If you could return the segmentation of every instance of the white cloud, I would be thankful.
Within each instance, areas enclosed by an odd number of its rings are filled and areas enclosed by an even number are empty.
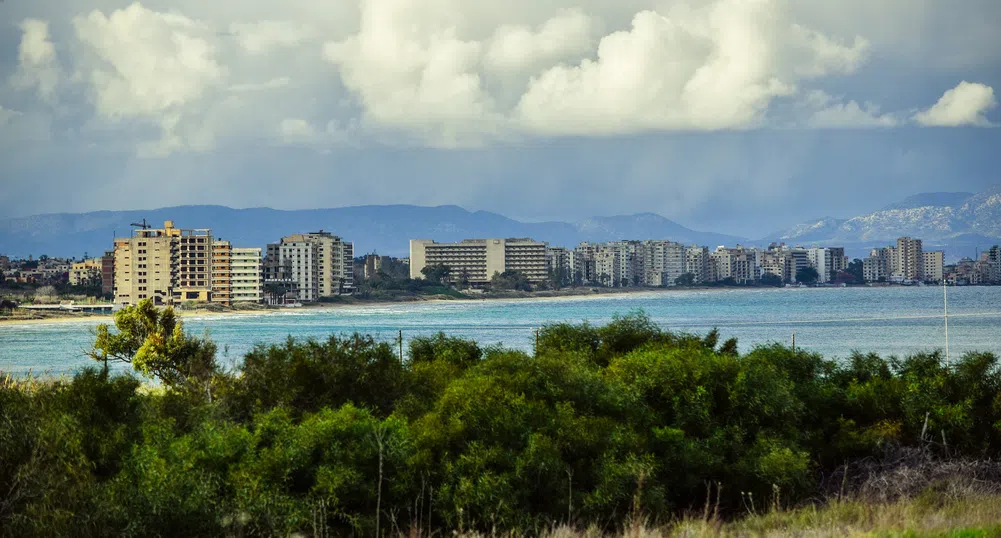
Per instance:
[[[921,125],[930,126],[952,127],[968,125],[986,127],[993,125],[984,114],[998,105],[993,88],[984,84],[962,81],[956,87],[945,92],[935,105],[914,115],[913,119]]]
[[[633,18],[631,30],[608,34],[599,43],[596,60],[586,59],[576,66],[559,65],[534,78],[518,106],[518,115],[526,127],[537,132],[561,134],[612,134],[646,130],[709,130],[753,127],[760,124],[772,99],[793,94],[802,79],[853,71],[864,61],[867,42],[859,37],[851,46],[841,45],[830,38],[787,21],[779,3],[768,0],[721,0],[699,10],[679,6],[666,12],[642,11]]]
[[[485,68],[491,72],[503,74],[509,73],[518,74],[558,61],[566,60],[586,53],[593,47],[596,22],[577,7],[558,14],[546,21],[535,30],[526,25],[502,25],[495,30],[487,46],[484,59]]]
[[[35,89],[42,100],[48,102],[54,98],[60,79],[60,71],[57,61],[56,49],[49,36],[48,22],[36,19],[25,19],[20,26],[22,36],[18,50],[18,69],[11,79],[12,86],[21,89]]]
[[[359,100],[364,110],[364,117],[374,127],[386,127],[418,132],[432,145],[452,147],[474,143],[479,135],[495,130],[499,118],[494,114],[491,97],[484,89],[478,69],[483,47],[481,42],[459,38],[456,31],[459,0],[431,0],[424,2],[404,0],[362,0],[360,30],[343,41],[328,43],[325,47],[325,57],[338,68],[342,82]]]
[[[308,25],[290,21],[258,21],[251,23],[242,22],[230,24],[230,35],[234,36],[245,51],[251,54],[260,54],[276,48],[294,47],[312,39],[316,39],[316,31]]]
[[[809,93],[806,98],[806,106],[814,110],[805,122],[805,126],[810,127],[831,129],[848,128],[867,128],[892,127],[900,125],[900,120],[892,114],[880,114],[880,107],[867,101],[860,106],[854,99],[845,103],[821,91],[817,90]]]
[[[553,135],[598,136],[654,131],[746,129],[789,126],[825,128],[898,126],[908,123],[900,113],[883,113],[859,87],[848,84],[856,101],[806,102],[832,79],[858,76],[877,47],[881,58],[892,57],[894,40],[879,32],[883,23],[850,24],[854,19],[786,0],[623,0],[617,3],[515,0],[487,6],[458,0],[357,0],[335,4],[306,0],[287,7],[249,0],[234,12],[235,1],[145,0],[115,10],[109,0],[85,0],[88,9],[66,15],[64,9],[39,10],[22,23],[18,69],[9,77],[15,87],[35,90],[43,103],[61,106],[55,117],[81,117],[77,96],[89,97],[95,132],[121,132],[123,139],[138,140],[142,155],[165,155],[179,151],[209,151],[220,143],[270,137],[284,143],[330,143],[347,139],[446,147],[480,146],[492,142]],[[914,121],[986,124],[984,96],[964,87],[963,92],[914,117]],[[901,0],[880,8],[863,6],[863,0],[846,0],[873,20],[886,22],[907,8]],[[280,127],[286,119],[299,119],[315,131],[311,137],[287,138]],[[326,136],[330,125],[352,125],[351,136]],[[910,15],[914,20],[930,20],[936,12],[929,3],[926,14]],[[968,113],[959,102],[980,110]]]

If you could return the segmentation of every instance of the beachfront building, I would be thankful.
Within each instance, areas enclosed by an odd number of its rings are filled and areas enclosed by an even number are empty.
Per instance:
[[[455,243],[438,243],[432,240],[415,239],[410,241],[410,278],[423,280],[425,267],[444,266],[449,268],[448,279],[453,282],[467,282],[472,285],[481,285],[489,283],[493,275],[509,271],[517,271],[532,284],[540,283],[548,279],[547,266],[547,244],[526,238],[511,238],[507,239],[468,239]]]
[[[352,293],[354,289],[353,264],[354,253],[353,244],[322,230],[318,232],[290,235],[282,238],[278,243],[268,245],[264,262],[265,280],[271,282],[293,282],[297,295],[297,299],[302,302],[314,302],[322,298]]]
[[[212,298],[212,237],[210,229],[186,229],[176,228],[171,221],[166,221],[162,229],[141,228],[134,231],[131,237],[114,239],[114,302],[121,305],[134,305],[144,299],[151,299],[156,305],[170,305],[189,301],[208,302]]]
[[[68,274],[68,281],[70,285],[77,286],[84,286],[94,284],[101,281],[102,258],[92,258],[73,263]]]

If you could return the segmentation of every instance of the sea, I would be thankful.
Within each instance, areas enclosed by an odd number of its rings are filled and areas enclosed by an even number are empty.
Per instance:
[[[254,345],[281,343],[288,338],[324,340],[332,335],[367,334],[381,341],[396,342],[401,330],[404,344],[413,337],[442,332],[486,344],[531,351],[538,328],[557,322],[603,324],[617,317],[640,311],[665,330],[701,334],[718,327],[722,340],[736,336],[741,353],[769,343],[795,344],[799,348],[841,360],[855,351],[901,356],[946,348],[945,289],[934,286],[918,287],[886,287],[671,290],[575,297],[439,301],[287,309],[249,314],[227,314],[184,317],[185,328],[191,333],[208,336],[217,343],[219,361],[234,368]],[[71,321],[0,324],[0,372],[16,375],[58,376],[71,374],[92,362],[84,353],[93,344],[95,327],[108,319],[85,318]],[[957,287],[947,289],[949,356],[955,358],[968,351],[989,351],[1001,355],[1001,287]]]

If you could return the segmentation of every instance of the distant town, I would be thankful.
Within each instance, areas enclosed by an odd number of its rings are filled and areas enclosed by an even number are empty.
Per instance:
[[[942,284],[959,286],[1001,283],[1001,247],[995,245],[976,258],[945,265],[943,251],[923,251],[921,238],[900,237],[895,244],[872,250],[867,258],[849,260],[843,248],[773,244],[766,247],[686,245],[668,240],[650,239],[594,243],[584,242],[570,249],[527,238],[468,239],[451,244],[412,238],[407,259],[368,254],[356,257],[353,243],[328,231],[290,234],[263,248],[233,245],[206,228],[182,229],[169,220],[158,229],[142,221],[128,237],[117,238],[104,255],[80,260],[47,257],[16,259],[0,256],[1,285],[88,292],[117,306],[133,305],[147,298],[157,305],[206,305],[238,306],[242,304],[298,305],[382,289],[457,289],[475,293],[487,290],[555,290],[578,287],[643,288],[710,286],[786,286],[909,285]]]

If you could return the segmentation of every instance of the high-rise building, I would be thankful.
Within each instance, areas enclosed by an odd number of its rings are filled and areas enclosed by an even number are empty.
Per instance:
[[[702,283],[709,282],[711,277],[710,264],[710,258],[708,248],[695,245],[684,248],[685,264],[685,273],[691,274],[695,283]]]
[[[642,243],[642,264],[643,276],[642,283],[647,286],[674,286],[677,280],[685,271],[685,250],[682,244],[665,240],[649,240]]]
[[[940,282],[943,280],[944,266],[944,251],[924,251],[922,254],[922,277],[925,282]]]
[[[872,249],[869,256],[863,260],[863,277],[866,282],[884,282],[889,280],[893,270],[896,257],[895,248],[891,247],[886,248]]]
[[[736,248],[719,247],[710,253],[710,261],[712,273],[712,280],[717,281],[732,279],[736,282],[742,284],[752,282],[759,278],[759,265],[756,251],[737,245]]]
[[[891,276],[897,279],[906,280],[918,281],[923,279],[922,243],[921,239],[913,239],[909,237],[902,237],[897,240],[895,252],[896,263]]]
[[[539,283],[548,279],[547,266],[547,244],[524,238],[518,239],[469,239],[456,243],[440,243],[430,240],[410,240],[410,277],[414,279],[424,279],[422,271],[425,267],[440,265],[450,268],[448,278],[453,282],[464,281],[474,285],[479,285],[489,283],[494,274],[517,270],[529,283]]]
[[[557,285],[564,285],[573,282],[573,273],[571,267],[571,251],[563,247],[547,247],[546,251],[547,271]]]
[[[176,304],[187,301],[204,302],[211,300],[212,290],[212,238],[210,229],[185,229],[175,228],[172,221],[166,221],[162,229],[136,229],[130,238],[115,238],[114,271],[114,287],[115,303],[125,305],[133,305],[148,298],[158,305]]]
[[[215,240],[212,245],[212,302],[218,303],[228,306],[232,304],[231,260],[232,247],[229,241],[219,240]]]
[[[294,281],[299,300],[303,302],[313,302],[321,298],[351,293],[354,289],[353,268],[353,244],[322,230],[318,232],[291,235],[282,238],[279,243],[267,245],[267,255],[264,262],[265,281]]]
[[[101,276],[102,294],[106,295],[114,293],[114,282],[115,266],[114,262],[115,256],[114,250],[105,252],[101,259]]]
[[[231,295],[233,303],[248,302],[261,302],[263,298],[263,264],[261,248],[231,248],[230,260]]]

